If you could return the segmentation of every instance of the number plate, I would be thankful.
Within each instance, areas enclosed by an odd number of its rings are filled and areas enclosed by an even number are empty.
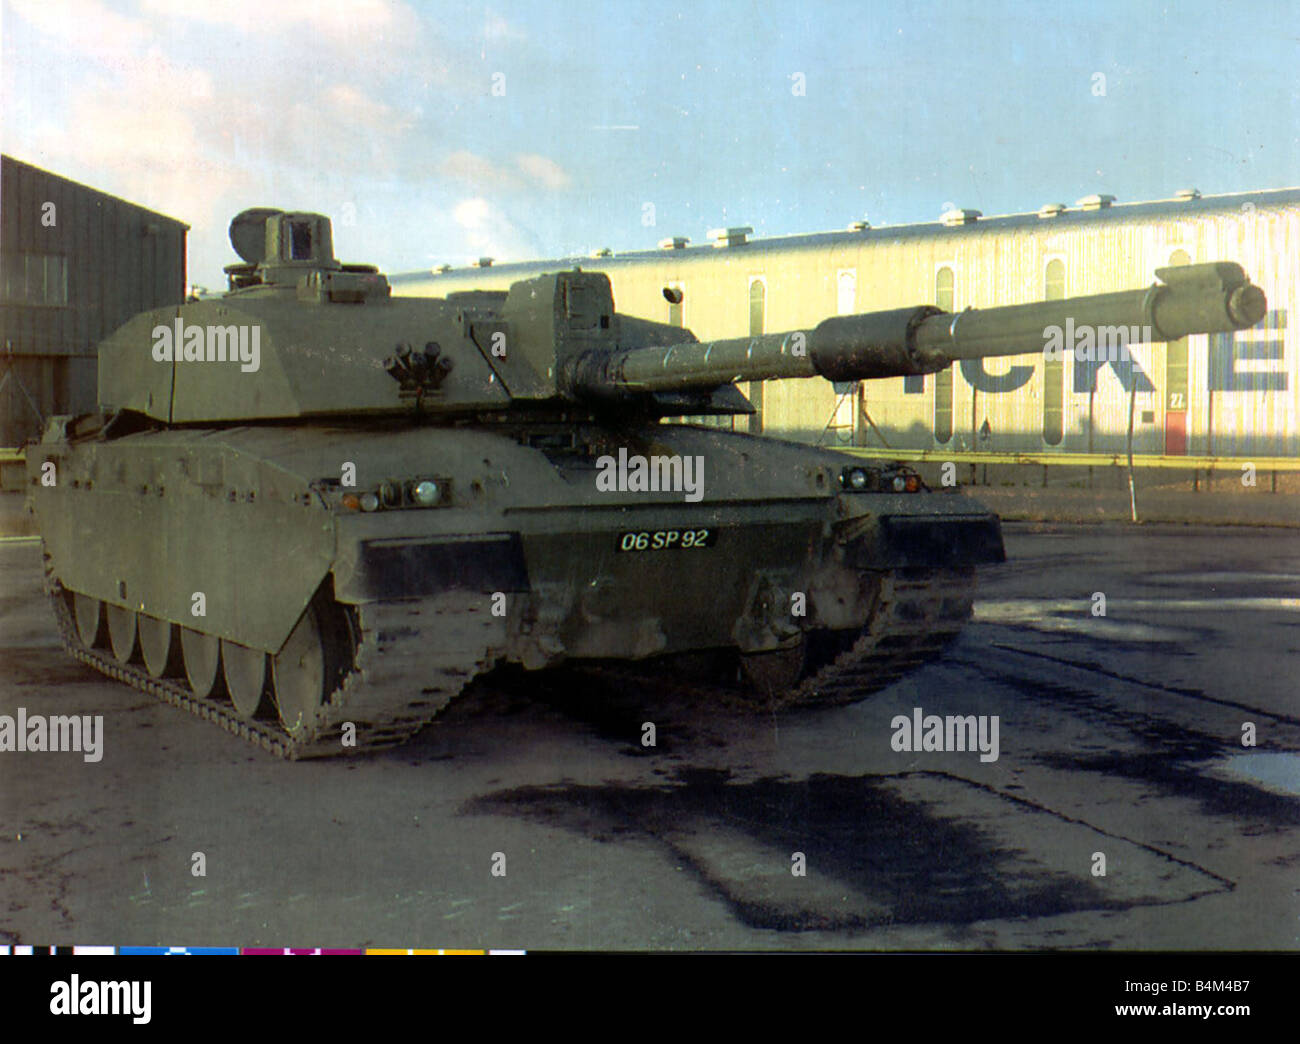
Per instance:
[[[717,528],[711,527],[653,530],[623,532],[618,535],[618,551],[625,552],[667,550],[681,549],[685,550],[700,549],[713,546],[716,542],[718,534]]]

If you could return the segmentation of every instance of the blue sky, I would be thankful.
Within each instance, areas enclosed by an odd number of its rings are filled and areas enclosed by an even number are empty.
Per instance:
[[[1300,184],[1300,12],[1289,3],[1101,2],[1064,6],[988,1],[968,4],[719,2],[679,8],[663,3],[404,3],[376,0],[0,0],[0,145],[6,152],[190,222],[190,279],[214,289],[223,285],[220,266],[234,259],[224,233],[231,215],[249,205],[321,210],[334,216],[339,257],[402,271],[489,255],[510,259],[649,247],[668,234],[703,241],[709,227],[748,223],[762,236],[837,228],[864,216],[875,224],[933,220],[948,202],[995,215],[1107,191],[1122,201],[1161,198],[1193,184],[1206,194]]]

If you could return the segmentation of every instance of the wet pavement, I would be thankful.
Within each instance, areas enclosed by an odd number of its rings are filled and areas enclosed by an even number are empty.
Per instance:
[[[575,948],[1135,949],[1297,949],[1300,929],[1300,531],[1277,529],[1008,524],[1006,565],[982,570],[975,621],[942,658],[856,706],[744,718],[703,707],[671,690],[629,691],[574,677],[509,689],[489,683],[400,750],[339,762],[282,763],[208,724],[101,677],[63,655],[40,590],[37,544],[0,541],[0,713],[104,715],[103,760],[88,763],[77,753],[0,752],[0,943]],[[998,719],[996,760],[968,750],[896,750],[914,717]],[[645,723],[655,723],[656,746],[642,746]]]

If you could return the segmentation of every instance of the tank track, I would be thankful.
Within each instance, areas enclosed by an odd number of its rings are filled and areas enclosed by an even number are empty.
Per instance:
[[[121,664],[105,650],[85,647],[80,641],[64,590],[46,567],[45,584],[64,647],[72,657],[103,674],[211,722],[270,753],[291,760],[371,752],[401,745],[437,716],[475,677],[492,666],[486,653],[489,622],[482,618],[480,598],[471,604],[436,606],[431,613],[424,604],[394,603],[359,607],[356,657],[341,686],[331,696],[306,735],[293,738],[272,719],[244,720],[223,697],[197,697],[182,678],[154,678],[137,663]],[[873,617],[850,647],[826,663],[812,665],[794,686],[778,693],[748,691],[736,686],[710,685],[635,667],[594,666],[578,668],[581,674],[616,685],[625,694],[631,689],[660,690],[669,683],[675,695],[733,709],[768,712],[778,710],[841,705],[859,701],[915,669],[938,658],[971,617],[975,571],[969,570],[893,571],[884,575]],[[457,652],[439,653],[426,638],[433,620],[445,647],[448,627],[465,639]],[[356,727],[356,746],[342,746],[343,723],[350,720]],[[477,658],[465,650],[477,647],[485,652]]]
[[[974,569],[914,570],[889,571],[882,578],[878,602],[870,620],[850,647],[827,662],[810,664],[795,686],[773,693],[688,681],[675,671],[670,682],[673,692],[702,703],[754,712],[835,706],[857,702],[938,657],[971,617],[975,587]],[[584,669],[583,673],[598,680],[614,683],[625,692],[630,687],[663,688],[665,675],[635,668],[602,666]]]
[[[46,566],[45,585],[65,650],[75,659],[105,675],[213,723],[270,753],[291,760],[361,754],[401,745],[428,723],[479,673],[489,668],[485,638],[490,626],[476,605],[438,605],[431,610],[427,603],[389,603],[359,607],[356,654],[351,668],[303,736],[291,736],[272,718],[248,720],[239,716],[225,697],[197,697],[183,678],[154,678],[138,663],[121,664],[107,651],[82,645],[63,587]],[[466,639],[457,653],[441,653],[428,642],[429,632],[437,630],[445,647],[448,629]],[[344,722],[356,725],[355,745],[342,745]],[[470,651],[477,636],[484,654],[476,660]]]
[[[855,702],[885,687],[906,674],[938,658],[971,619],[975,588],[974,569],[914,572],[892,571],[883,576],[879,603],[863,633],[847,651],[801,680],[798,686],[777,697],[777,708],[805,706],[833,706]],[[764,699],[764,710],[771,705]]]

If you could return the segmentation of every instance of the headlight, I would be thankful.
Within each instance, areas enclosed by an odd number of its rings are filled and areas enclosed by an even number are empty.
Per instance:
[[[433,506],[438,502],[440,495],[440,489],[437,483],[431,480],[422,480],[413,484],[410,491],[412,501],[418,506],[427,507]]]
[[[906,478],[902,475],[895,475],[892,482],[892,485],[895,492],[905,492],[907,483]]]
[[[379,509],[380,503],[379,497],[376,493],[367,491],[358,497],[361,510],[365,512],[373,512]]]
[[[869,476],[865,469],[858,467],[850,467],[844,469],[841,475],[841,483],[844,488],[855,491],[863,491],[869,487]]]

